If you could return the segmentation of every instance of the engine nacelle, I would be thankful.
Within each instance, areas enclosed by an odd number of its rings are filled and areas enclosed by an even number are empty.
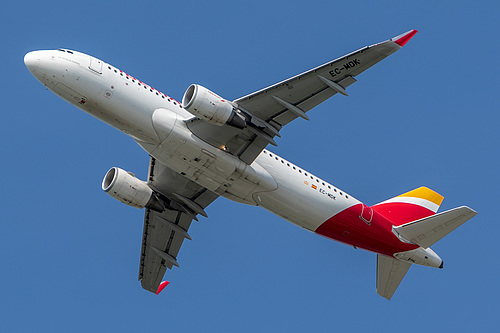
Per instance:
[[[142,208],[146,207],[161,212],[165,210],[164,206],[158,199],[151,188],[147,185],[148,184],[122,169],[113,166],[106,174],[102,182],[102,189],[109,195],[123,203],[136,208]]]
[[[232,104],[211,91],[202,86],[193,83],[186,91],[182,100],[182,106],[192,114],[207,122],[220,126],[227,124],[242,129],[246,126],[246,121],[235,112]]]

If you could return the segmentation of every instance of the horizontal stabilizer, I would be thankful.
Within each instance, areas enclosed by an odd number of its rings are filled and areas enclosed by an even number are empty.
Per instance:
[[[424,248],[428,248],[429,247],[454,230],[473,217],[478,213],[466,206],[462,206],[454,209],[421,219],[398,226],[393,227],[394,232],[402,239],[407,242],[419,245]]]
[[[377,293],[381,296],[389,300],[390,300],[396,290],[410,267],[411,263],[398,260],[393,258],[378,254],[377,257]]]

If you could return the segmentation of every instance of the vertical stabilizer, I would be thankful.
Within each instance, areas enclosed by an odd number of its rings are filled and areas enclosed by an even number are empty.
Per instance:
[[[375,205],[371,207],[377,212],[389,219],[394,225],[399,225],[427,217],[435,214],[439,208],[444,198],[444,197],[432,190],[426,187],[421,187],[400,195]]]

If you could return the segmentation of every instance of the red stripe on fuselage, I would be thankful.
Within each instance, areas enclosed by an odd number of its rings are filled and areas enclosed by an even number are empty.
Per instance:
[[[321,235],[340,242],[374,252],[386,255],[391,256],[395,253],[412,250],[419,246],[402,242],[396,237],[392,231],[393,224],[386,218],[374,210],[373,217],[370,224],[367,223],[360,217],[362,212],[362,204],[358,204],[343,211],[330,218],[317,228],[315,232]]]
[[[392,202],[388,203],[384,203],[370,207],[380,214],[397,226],[410,222],[433,215],[435,215],[433,211],[429,209],[416,204]]]

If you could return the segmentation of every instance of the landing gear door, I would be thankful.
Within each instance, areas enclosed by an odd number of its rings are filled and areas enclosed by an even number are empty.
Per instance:
[[[102,69],[103,65],[102,61],[93,57],[90,57],[90,64],[89,69],[96,73],[101,74],[102,74]]]

